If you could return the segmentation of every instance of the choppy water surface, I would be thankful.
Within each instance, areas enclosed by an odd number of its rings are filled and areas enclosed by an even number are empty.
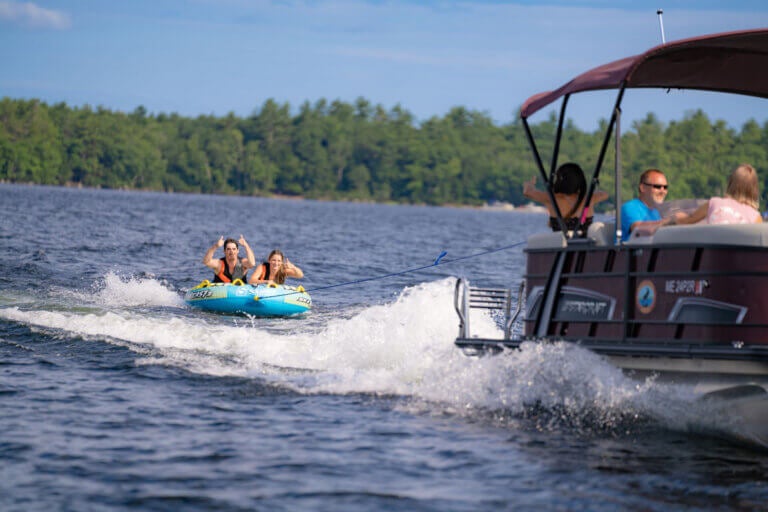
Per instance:
[[[453,346],[458,324],[452,301],[455,276],[467,276],[480,285],[517,287],[525,266],[521,246],[488,253],[517,243],[544,226],[543,216],[506,212],[65,189],[0,185],[0,510],[393,510],[658,510],[751,510],[763,508],[768,494],[768,454],[730,441],[698,434],[697,419],[707,414],[690,406],[690,390],[631,380],[590,353],[568,346],[526,346],[520,352],[492,358],[468,358]],[[207,247],[221,235],[238,237],[242,232],[262,259],[276,246],[303,269],[316,307],[302,319],[256,319],[206,314],[187,308],[180,296],[209,274],[200,262]],[[429,265],[443,250],[448,253],[437,267],[344,286],[333,286]],[[472,316],[473,331],[498,334],[493,318]]]

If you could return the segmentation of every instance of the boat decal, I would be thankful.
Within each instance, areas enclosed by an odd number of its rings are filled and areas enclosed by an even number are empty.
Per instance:
[[[298,294],[294,295],[287,295],[284,300],[285,303],[299,305],[297,306],[311,307],[311,299],[308,295],[304,294]]]
[[[636,304],[640,312],[644,314],[650,313],[654,308],[656,304],[656,291],[655,286],[651,280],[643,280],[638,286],[636,296]]]
[[[560,291],[557,308],[555,314],[555,321],[584,321],[609,320],[613,318],[616,302],[616,298],[585,288],[564,285]],[[543,287],[537,286],[531,290],[527,302],[529,306],[526,315],[526,319],[531,320],[536,316],[543,292]]]
[[[210,287],[190,290],[188,294],[188,300],[193,300],[216,299],[225,298],[227,295],[226,289],[223,287]]]
[[[687,294],[702,295],[704,289],[709,288],[710,284],[708,280],[704,279],[698,280],[669,280],[665,281],[665,292],[671,294]]]
[[[249,295],[253,295],[254,292],[250,289],[241,286],[236,289],[235,288],[234,294],[235,296],[242,297]]]
[[[567,300],[569,301],[565,301],[561,309],[563,313],[573,314],[578,317],[593,318],[605,318],[605,313],[609,307],[607,302],[603,301]]]

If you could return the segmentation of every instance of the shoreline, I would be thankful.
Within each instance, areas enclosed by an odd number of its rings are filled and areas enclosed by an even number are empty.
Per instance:
[[[0,185],[39,187],[49,187],[98,191],[139,192],[165,194],[179,194],[226,197],[247,197],[279,200],[284,201],[310,201],[348,203],[429,207],[437,207],[459,209],[471,209],[489,211],[525,213],[546,213],[546,208],[532,203],[516,206],[511,203],[503,202],[485,203],[481,205],[450,203],[435,205],[424,203],[414,203],[390,201],[381,201],[357,199],[309,198],[302,195],[273,194],[265,195],[248,195],[220,193],[190,192],[122,187],[116,188],[89,186],[71,182],[63,185],[34,183],[30,182],[12,182],[0,179]]]

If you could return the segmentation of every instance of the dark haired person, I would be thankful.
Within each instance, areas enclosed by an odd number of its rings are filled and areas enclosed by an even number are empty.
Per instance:
[[[552,188],[557,206],[563,216],[567,230],[575,230],[580,223],[579,212],[583,210],[587,191],[587,184],[583,171],[577,163],[566,163],[558,167],[553,177]],[[558,221],[555,209],[551,202],[549,194],[536,188],[536,176],[523,185],[523,196],[545,205],[550,215],[549,224],[553,231],[560,231],[560,225]],[[593,194],[590,204],[584,213],[584,230],[592,223],[593,208],[596,204],[607,199],[609,195],[603,191],[597,191]]]
[[[214,282],[219,283],[231,283],[238,279],[244,283],[246,280],[247,271],[255,266],[255,257],[253,252],[242,234],[238,242],[229,237],[225,240],[223,236],[214,244],[207,251],[203,259],[203,263],[214,272]],[[218,247],[224,247],[224,257],[217,259],[212,258]],[[245,248],[247,257],[243,258],[239,258],[239,246],[241,245]]]

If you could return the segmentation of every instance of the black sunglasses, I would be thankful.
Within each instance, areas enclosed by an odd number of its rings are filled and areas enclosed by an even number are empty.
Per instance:
[[[643,182],[642,184],[644,185],[653,187],[654,189],[661,190],[661,189],[666,190],[668,189],[668,185],[656,184],[647,183]]]

